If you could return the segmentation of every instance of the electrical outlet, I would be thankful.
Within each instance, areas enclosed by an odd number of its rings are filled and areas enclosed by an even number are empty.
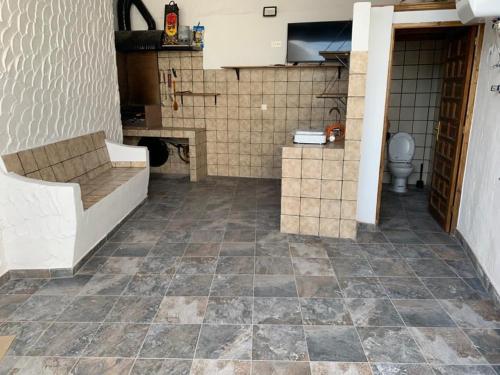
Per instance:
[[[271,44],[271,48],[281,48],[282,46],[282,42],[280,41],[272,41]]]
[[[261,110],[263,111],[267,111],[268,107],[267,104],[261,104]]]

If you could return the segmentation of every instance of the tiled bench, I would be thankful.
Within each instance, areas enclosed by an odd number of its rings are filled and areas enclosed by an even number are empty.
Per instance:
[[[25,269],[72,269],[138,205],[146,198],[149,176],[148,152],[146,148],[120,145],[105,140],[105,132],[98,132],[3,156],[0,165],[0,201],[2,208],[1,218],[5,224],[3,230],[3,241],[8,267],[13,270]]]

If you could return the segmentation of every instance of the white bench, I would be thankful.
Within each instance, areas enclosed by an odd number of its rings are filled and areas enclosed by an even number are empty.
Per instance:
[[[0,162],[0,222],[1,236],[0,251],[3,245],[3,261],[8,270],[40,270],[61,271],[60,274],[71,273],[75,266],[79,266],[87,254],[102,240],[147,197],[149,174],[148,152],[146,148],[120,145],[105,140],[104,132],[99,132],[4,156]]]

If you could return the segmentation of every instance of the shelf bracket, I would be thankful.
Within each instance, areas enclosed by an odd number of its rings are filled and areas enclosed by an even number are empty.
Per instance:
[[[240,78],[240,68],[234,68],[234,69],[236,73],[237,79],[239,82]]]

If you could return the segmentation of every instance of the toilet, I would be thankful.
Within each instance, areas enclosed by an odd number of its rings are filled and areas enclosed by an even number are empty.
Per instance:
[[[415,142],[413,138],[409,133],[400,132],[395,134],[390,138],[388,148],[389,165],[389,170],[392,176],[392,191],[399,193],[405,193],[407,190],[407,180],[413,171],[414,169],[412,162],[415,151]]]

